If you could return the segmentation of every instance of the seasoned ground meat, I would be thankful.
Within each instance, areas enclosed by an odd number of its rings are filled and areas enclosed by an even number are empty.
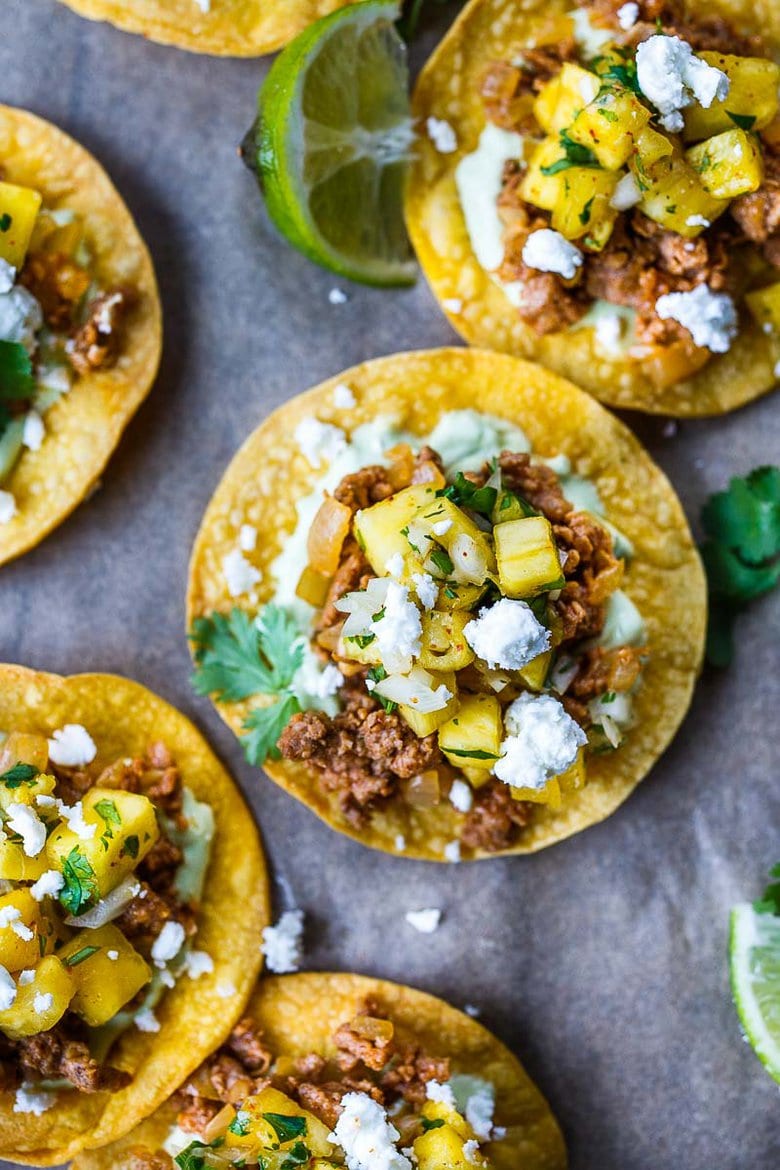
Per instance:
[[[54,331],[68,331],[73,327],[79,306],[90,285],[90,274],[65,254],[54,252],[42,252],[29,255],[18,279],[40,302],[46,324]]]
[[[224,1046],[230,1054],[240,1061],[243,1068],[251,1075],[258,1076],[267,1073],[273,1059],[271,1051],[264,1042],[262,1031],[251,1017],[244,1017],[234,1027]]]
[[[409,1103],[418,1106],[422,1105],[426,1098],[426,1086],[430,1081],[447,1082],[450,1077],[450,1062],[448,1058],[435,1058],[428,1055],[417,1045],[407,1045],[394,1053],[388,1069],[381,1077],[381,1085],[384,1090],[394,1096],[399,1096]]]
[[[371,567],[357,541],[350,537],[345,541],[342,551],[340,564],[331,582],[323,609],[317,624],[318,631],[326,630],[343,621],[345,615],[335,608],[335,602],[348,593],[365,587],[372,574]]]
[[[535,125],[528,97],[539,91],[546,82],[559,72],[563,62],[573,60],[576,54],[576,46],[572,37],[558,43],[523,49],[522,63],[514,64],[504,61],[492,62],[482,76],[479,89],[487,119],[501,128],[522,132],[532,130]]]
[[[392,1048],[392,1035],[386,1036],[370,1025],[376,1022],[372,1016],[362,1015],[350,1022],[342,1024],[336,1032],[334,1038],[338,1051],[337,1062],[342,1070],[349,1073],[361,1064],[374,1071],[379,1071],[386,1065]]]
[[[199,1133],[225,1104],[237,1102],[258,1092],[270,1082],[266,1076],[274,1057],[264,1042],[262,1031],[252,1017],[244,1017],[236,1025],[223,1045],[203,1063],[175,1096],[175,1104],[179,1111],[177,1123],[188,1132]]]
[[[497,779],[493,779],[475,791],[472,809],[467,813],[461,836],[462,844],[471,849],[492,852],[497,852],[507,849],[517,841],[521,831],[530,821],[531,808],[528,803],[514,800],[508,786]]]
[[[519,194],[518,185],[523,176],[512,166],[505,169],[505,187],[499,199],[499,207],[506,225],[504,236],[504,258],[497,274],[502,281],[521,284],[517,309],[519,315],[541,335],[565,330],[582,318],[589,306],[589,300],[581,283],[570,287],[558,274],[537,271],[527,266],[523,258],[523,250],[528,237],[532,232],[549,226],[548,217],[523,202]]]
[[[184,1088],[174,1095],[173,1101],[179,1110],[177,1117],[177,1125],[186,1132],[199,1136],[223,1107],[223,1102],[198,1095],[188,1095],[188,1089]]]
[[[399,779],[409,778],[441,762],[436,734],[420,739],[397,713],[390,713],[368,705],[354,706],[333,717],[314,710],[294,715],[279,739],[279,748],[284,758],[311,762],[321,773],[323,786],[329,791],[336,792],[343,812],[349,821],[357,826],[364,824],[368,814],[379,802],[397,793]]]
[[[641,669],[641,654],[639,650],[626,646],[610,650],[598,647],[587,651],[581,657],[579,671],[570,685],[567,694],[576,699],[585,702],[608,692],[624,692],[630,690],[637,680]]]
[[[598,635],[603,628],[606,615],[605,603],[619,581],[620,563],[614,554],[611,534],[600,524],[585,513],[571,512],[562,524],[552,524],[557,543],[567,554],[564,572],[567,581],[558,599],[552,603],[562,623],[562,645]]]
[[[68,355],[73,368],[82,375],[113,365],[117,358],[121,343],[121,325],[134,301],[134,295],[130,289],[116,288],[101,294],[89,305],[87,320],[73,331],[68,348]]]
[[[172,1158],[163,1152],[153,1152],[144,1147],[132,1147],[128,1152],[128,1170],[172,1170],[174,1164]]]
[[[53,1029],[13,1042],[15,1058],[24,1080],[35,1081],[65,1078],[81,1092],[90,1093],[101,1091],[113,1092],[125,1087],[132,1079],[129,1073],[99,1063],[91,1055],[88,1045],[80,1036],[81,1029],[73,1019],[66,1016]]]
[[[428,445],[423,445],[418,452],[414,460],[411,482],[413,484],[426,484],[436,477],[436,473],[443,474],[444,470],[444,465],[441,455]]]
[[[166,922],[173,920],[180,922],[189,937],[196,932],[196,916],[194,908],[179,901],[175,891],[165,890],[159,892],[153,888],[148,880],[141,880],[141,892],[131,900],[116,920],[117,927],[133,942],[137,949],[148,950]],[[143,861],[137,871],[140,877],[154,880],[154,876],[145,871]]]
[[[772,239],[780,236],[780,155],[767,149],[765,155],[765,178],[764,185],[760,191],[737,198],[731,205],[731,214],[748,239],[755,243],[770,246],[763,251],[772,264],[780,266],[776,247],[771,246]]]
[[[346,1078],[319,1083],[290,1081],[285,1087],[296,1100],[305,1108],[309,1110],[325,1124],[334,1128],[342,1111],[341,1102],[344,1096],[350,1092],[363,1093],[371,1097],[380,1104],[385,1104],[384,1095],[380,1087],[371,1081]]]
[[[391,496],[395,490],[388,477],[387,469],[380,465],[371,465],[344,477],[334,491],[334,499],[356,512]]]
[[[499,455],[499,465],[505,486],[522,497],[536,509],[542,512],[553,523],[561,523],[572,513],[573,507],[564,497],[557,474],[545,464],[532,462],[529,454],[504,451]]]

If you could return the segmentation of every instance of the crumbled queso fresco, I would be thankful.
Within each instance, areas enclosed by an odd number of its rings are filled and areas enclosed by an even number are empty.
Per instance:
[[[502,598],[492,606],[481,611],[477,619],[470,621],[464,629],[464,636],[476,655],[488,664],[490,668],[520,669],[550,647],[550,631],[535,616],[529,605],[523,601]]]
[[[302,957],[302,945],[304,925],[304,912],[298,908],[283,913],[276,925],[264,928],[262,949],[266,964],[270,971],[279,974],[291,973],[297,971]]]
[[[93,761],[97,752],[96,746],[88,732],[83,726],[76,724],[67,724],[61,729],[55,730],[49,740],[49,755],[52,762],[56,765],[62,767],[84,767]]]
[[[662,115],[661,123],[670,133],[683,130],[684,121],[681,111],[696,101],[707,109],[716,101],[724,101],[728,95],[730,84],[728,76],[696,56],[688,43],[675,36],[655,35],[639,45],[636,54],[638,84],[642,92]]]
[[[573,279],[578,269],[583,263],[583,256],[580,250],[560,233],[547,227],[530,233],[523,248],[522,254],[523,260],[529,267],[541,271],[559,274],[565,279]]]
[[[715,293],[705,284],[701,284],[691,291],[670,293],[660,297],[655,303],[655,311],[661,319],[674,319],[684,326],[691,334],[696,345],[717,353],[727,353],[738,331],[738,314],[733,300],[727,293]]]

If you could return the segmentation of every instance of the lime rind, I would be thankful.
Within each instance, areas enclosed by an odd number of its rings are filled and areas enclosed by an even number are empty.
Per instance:
[[[776,1082],[780,1083],[780,917],[767,913],[758,913],[751,903],[743,903],[734,907],[731,913],[729,951],[730,975],[733,998],[745,1036],[759,1059]]]
[[[380,286],[413,284],[417,272],[403,223],[402,194],[405,169],[414,138],[409,103],[405,48],[394,28],[399,6],[387,0],[367,0],[337,11],[310,26],[275,60],[260,94],[260,115],[255,133],[256,164],[271,219],[290,242],[313,261],[348,279]]]

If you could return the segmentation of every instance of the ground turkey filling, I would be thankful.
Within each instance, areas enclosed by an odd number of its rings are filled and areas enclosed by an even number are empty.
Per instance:
[[[735,270],[733,261],[743,245],[757,245],[769,265],[780,269],[780,140],[764,134],[761,139],[766,178],[760,191],[736,198],[714,225],[692,241],[663,228],[636,209],[622,214],[607,245],[600,253],[585,253],[581,280],[572,288],[556,273],[541,272],[524,264],[522,252],[530,233],[549,226],[549,214],[523,200],[518,191],[525,170],[521,163],[510,161],[505,166],[499,208],[505,228],[505,253],[499,276],[502,281],[523,283],[523,300],[518,312],[540,335],[564,330],[578,322],[598,298],[636,311],[635,337],[638,344],[667,346],[677,343],[697,354],[690,333],[674,319],[663,320],[654,312],[658,298],[672,292],[687,292],[704,283],[713,291],[741,295],[743,278]],[[523,99],[539,90],[559,72],[564,62],[578,59],[578,45],[571,38],[552,45],[523,50],[524,69],[504,61],[493,63],[483,76],[480,91],[488,120],[502,129],[538,136],[540,130]],[[734,55],[769,56],[759,37],[740,37],[722,17],[705,17],[690,23],[679,18],[679,8],[656,0],[639,0],[640,19],[628,33],[621,32],[615,15],[623,0],[576,1],[592,11],[594,22],[615,29],[615,39],[632,47],[658,33],[659,20],[665,35],[679,36],[697,52],[709,50]]]
[[[387,1109],[400,1102],[418,1110],[426,1101],[426,1086],[430,1081],[445,1082],[450,1078],[450,1059],[430,1056],[417,1044],[400,1043],[395,1037],[393,1026],[376,1002],[367,999],[354,1019],[339,1026],[333,1037],[337,1054],[329,1060],[314,1052],[297,1058],[287,1075],[270,1072],[275,1059],[256,1023],[249,1016],[238,1023],[224,1045],[208,1058],[174,1097],[173,1103],[178,1112],[176,1123],[184,1131],[198,1138],[226,1104],[235,1105],[271,1086],[289,1096],[333,1130],[341,1113],[341,1102],[346,1093],[365,1093]],[[129,1170],[170,1170],[173,1163],[169,1155],[137,1147],[133,1152]],[[394,1125],[402,1127],[403,1119],[393,1112]]]
[[[440,752],[436,733],[420,739],[397,712],[387,712],[365,689],[366,668],[350,663],[354,670],[339,694],[344,710],[333,718],[317,710],[294,715],[278,741],[283,758],[307,761],[318,770],[324,790],[337,795],[343,814],[353,826],[360,828],[383,803],[403,796],[404,782],[429,769],[437,769],[443,790],[459,775]],[[560,651],[572,651],[582,641],[598,636],[604,627],[607,599],[621,570],[609,532],[586,513],[578,512],[564,497],[556,473],[544,464],[532,463],[530,455],[504,451],[498,461],[505,487],[524,498],[551,522],[558,546],[566,555],[564,570],[566,584],[553,604],[562,626]],[[533,804],[515,800],[508,785],[494,778],[474,792],[473,805],[465,817],[460,840],[466,848],[499,852],[516,842],[533,815]],[[630,690],[640,674],[640,654],[629,646],[611,650],[592,648],[579,655],[579,671],[561,700],[568,711],[586,730],[589,725],[588,701],[608,691]],[[356,540],[349,538],[342,549],[341,561],[319,621],[315,642],[323,653],[331,651],[344,616],[332,604],[349,592],[365,587],[374,574]],[[395,494],[385,467],[372,465],[344,478],[333,495],[356,511]],[[432,461],[441,469],[441,458],[429,448],[421,449],[412,482],[426,482],[425,464]],[[492,468],[486,467],[467,476],[476,484],[486,483]]]
[[[0,1034],[0,1091],[14,1090],[22,1082],[65,1079],[81,1092],[115,1091],[124,1087],[133,1079],[128,1073],[96,1060],[90,1052],[88,1027],[71,1011],[48,1031],[14,1041]],[[161,822],[159,839],[134,872],[142,889],[113,923],[148,961],[153,943],[167,921],[176,919],[190,937],[196,933],[196,905],[181,903],[173,884],[183,857],[181,850],[167,836]],[[166,818],[183,826],[181,777],[171,754],[163,743],[152,744],[143,757],[119,759],[97,776],[92,771],[48,766],[57,779],[54,795],[71,804],[81,799],[95,785],[144,794]],[[142,988],[135,1000],[126,1005],[128,1012],[139,1006],[148,988]]]

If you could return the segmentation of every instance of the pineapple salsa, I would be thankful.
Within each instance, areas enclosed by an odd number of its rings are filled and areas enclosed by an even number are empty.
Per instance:
[[[340,1024],[327,1051],[280,1057],[267,1046],[262,1031],[249,1016],[241,1021],[223,1048],[208,1059],[176,1096],[177,1117],[160,1150],[137,1149],[139,1167],[188,1169],[256,1166],[268,1170],[341,1170],[345,1165],[355,1170],[469,1170],[491,1167],[489,1146],[508,1140],[507,1129],[495,1123],[496,1093],[491,1082],[478,1076],[453,1072],[451,1058],[431,1055],[417,1044],[404,1043],[383,1007],[370,999],[353,1019]],[[224,1069],[233,1069],[234,1081],[226,1080]]]
[[[67,724],[49,737],[16,731],[0,735],[0,1069],[3,1087],[15,1091],[14,1112],[40,1114],[55,1105],[59,1088],[89,1093],[121,1089],[133,1078],[107,1061],[114,1041],[128,1026],[152,1033],[161,1029],[153,1007],[185,972],[193,978],[211,968],[210,956],[191,949],[214,829],[212,811],[181,784],[174,760],[163,743],[153,744],[143,758],[123,758],[106,766],[96,764],[98,748],[83,725]]]
[[[533,456],[525,433],[499,419],[467,410],[445,413],[424,444],[383,417],[356,429],[349,440],[340,428],[308,418],[298,426],[297,440],[314,466],[328,465],[312,493],[297,503],[299,523],[272,567],[277,592],[251,624],[244,610],[197,621],[194,628],[199,688],[237,694],[236,660],[249,646],[277,675],[275,702],[251,708],[244,743],[250,760],[261,764],[266,757],[305,761],[350,824],[359,828],[393,801],[415,813],[452,805],[459,815],[459,834],[443,851],[448,860],[459,860],[462,851],[500,851],[514,843],[542,804],[557,808],[587,782],[587,754],[617,750],[632,721],[632,694],[641,683],[644,630],[640,614],[620,587],[631,546],[607,521],[595,485],[573,473],[567,458]],[[239,548],[223,561],[228,589],[253,604],[259,573]]]
[[[780,333],[780,119],[777,112],[780,69],[757,37],[742,37],[721,18],[690,17],[682,0],[601,1],[593,7],[584,3],[557,29],[555,43],[513,47],[512,59],[490,64],[479,85],[487,121],[476,149],[462,158],[455,173],[458,193],[475,255],[530,326],[543,335],[592,324],[597,348],[608,356],[655,357],[654,376],[659,385],[672,385],[702,367],[713,354],[728,352],[738,333],[741,303],[766,333]]]
[[[41,194],[33,188],[0,181],[0,524],[7,523],[17,514],[17,500],[4,486],[26,451],[39,452],[46,438],[46,412],[70,390],[75,379],[114,364],[121,345],[121,323],[134,298],[131,288],[101,289],[95,271],[95,262],[81,217],[67,208],[45,208]]]

